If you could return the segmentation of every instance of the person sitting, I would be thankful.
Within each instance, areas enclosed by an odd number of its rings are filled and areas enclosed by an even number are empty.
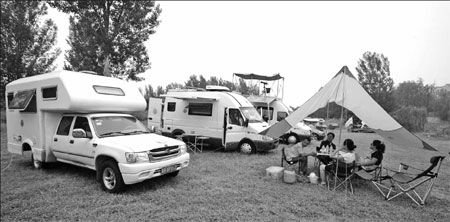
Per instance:
[[[357,166],[359,166],[366,171],[370,172],[376,169],[381,163],[383,159],[383,154],[385,151],[385,145],[379,140],[372,140],[374,141],[370,144],[370,148],[371,152],[370,157],[361,158],[361,159],[357,164]]]
[[[335,137],[335,134],[331,132],[330,132],[328,133],[327,134],[327,138],[321,142],[319,147],[316,148],[317,153],[326,153],[328,154],[336,150],[336,145],[332,142]],[[328,156],[326,156],[316,155],[320,162],[326,165],[327,164],[331,162],[333,160]]]
[[[304,152],[304,149],[310,144],[311,140],[312,139],[308,137],[302,140],[301,143],[297,143],[297,139],[293,136],[288,137],[288,144],[284,149],[285,154],[286,158],[286,161],[293,163],[298,161],[300,165],[301,172],[297,172],[306,175],[307,171],[307,157],[312,155],[315,153],[310,153]]]
[[[355,146],[353,140],[349,139],[345,139],[347,140],[344,140],[343,147],[334,151],[330,154],[330,158],[333,159],[345,162],[347,164],[353,163],[357,158],[357,154],[353,151],[356,149],[356,144]],[[321,182],[322,185],[326,184],[325,179],[325,171],[331,170],[334,166],[332,165],[336,162],[332,162],[328,164],[327,165],[323,164],[320,165],[319,170]]]

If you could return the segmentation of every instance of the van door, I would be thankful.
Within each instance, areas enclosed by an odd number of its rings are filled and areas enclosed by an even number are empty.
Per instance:
[[[241,113],[239,109],[233,108],[229,108],[227,113],[227,117],[226,138],[226,144],[237,146],[239,142],[243,139],[246,134],[246,128],[244,125],[244,120],[245,120]]]
[[[150,97],[149,99],[148,116],[148,128],[151,129],[153,128],[151,127],[158,129],[162,129],[163,127],[162,119],[163,109],[163,99],[161,98],[154,98]]]

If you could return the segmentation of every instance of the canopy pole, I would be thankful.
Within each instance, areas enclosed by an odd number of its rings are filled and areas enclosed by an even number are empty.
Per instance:
[[[343,78],[344,75],[343,74],[341,78],[342,84],[342,102],[341,109],[340,124],[341,126],[339,132],[339,145],[341,144],[342,130],[343,115],[344,111],[345,99],[345,90],[344,92],[345,86],[345,82]]]

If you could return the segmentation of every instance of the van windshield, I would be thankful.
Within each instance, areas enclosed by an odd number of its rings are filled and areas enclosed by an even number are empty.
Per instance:
[[[263,122],[263,120],[259,113],[257,111],[254,107],[240,107],[240,109],[242,113],[245,117],[245,118],[249,120],[249,123],[254,123]]]
[[[105,116],[103,117],[93,117],[92,122],[96,133],[100,138],[103,137],[118,136],[135,134],[150,133],[148,129],[138,120],[134,117],[128,116]]]

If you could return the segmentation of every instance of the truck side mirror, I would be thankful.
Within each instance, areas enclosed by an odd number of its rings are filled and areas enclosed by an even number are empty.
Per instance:
[[[92,138],[92,135],[89,136],[91,137],[88,137],[87,133],[85,132],[86,131],[80,128],[77,128],[73,130],[72,135],[74,138]]]

